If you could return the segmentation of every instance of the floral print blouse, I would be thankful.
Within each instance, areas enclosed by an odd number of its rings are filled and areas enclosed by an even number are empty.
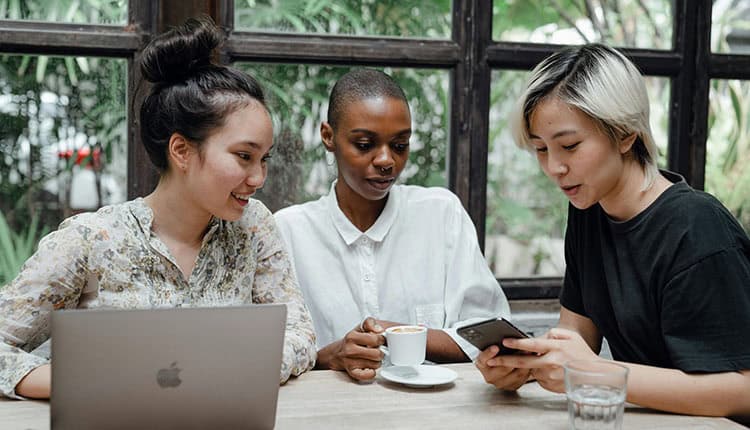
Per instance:
[[[18,382],[33,369],[49,361],[50,311],[64,308],[134,308],[227,306],[254,303],[287,303],[287,318],[280,381],[285,382],[292,374],[297,375],[313,367],[316,356],[315,336],[311,320],[272,215],[261,202],[251,199],[240,221],[229,222],[213,218],[204,237],[195,265],[189,279],[185,279],[169,250],[152,232],[153,213],[142,198],[124,203],[104,207],[94,213],[79,214],[62,222],[59,229],[41,240],[37,251],[25,264],[16,278],[0,290],[0,381],[0,395],[18,398],[14,390]]]

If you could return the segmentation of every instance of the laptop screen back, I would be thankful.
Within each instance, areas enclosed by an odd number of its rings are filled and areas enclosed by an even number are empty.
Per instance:
[[[194,308],[139,310],[73,310],[52,312],[52,371],[51,424],[54,429],[123,428],[238,428],[269,429],[274,427],[286,314],[286,305],[252,305],[226,308]]]

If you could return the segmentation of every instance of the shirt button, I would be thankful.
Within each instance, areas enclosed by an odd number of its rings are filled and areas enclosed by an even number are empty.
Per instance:
[[[364,276],[364,280],[367,281],[371,281],[373,277],[371,273],[365,273]]]

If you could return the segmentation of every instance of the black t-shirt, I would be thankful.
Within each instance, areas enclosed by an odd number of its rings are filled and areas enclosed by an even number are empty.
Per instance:
[[[691,188],[680,175],[662,172],[673,184],[646,209],[631,220],[620,222],[612,221],[598,204],[582,211],[570,206],[565,242],[567,268],[560,301],[565,308],[592,320],[607,341],[616,360],[693,372],[718,372],[750,369],[750,342],[746,337],[750,328],[750,242],[747,235],[731,214],[711,195]]]

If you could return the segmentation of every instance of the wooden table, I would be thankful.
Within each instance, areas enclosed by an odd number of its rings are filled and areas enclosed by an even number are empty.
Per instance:
[[[528,384],[514,394],[504,393],[486,384],[472,364],[447,365],[460,375],[454,383],[446,386],[429,388],[409,388],[380,379],[364,384],[353,382],[343,372],[313,371],[291,380],[280,388],[277,415],[277,429],[444,429],[567,429],[567,408],[565,395],[547,392],[535,383]],[[740,429],[745,428],[727,419],[686,416],[662,413],[634,406],[627,405],[623,425],[623,429]],[[2,399],[0,403],[0,429],[49,429],[49,403],[36,401],[13,401]]]

